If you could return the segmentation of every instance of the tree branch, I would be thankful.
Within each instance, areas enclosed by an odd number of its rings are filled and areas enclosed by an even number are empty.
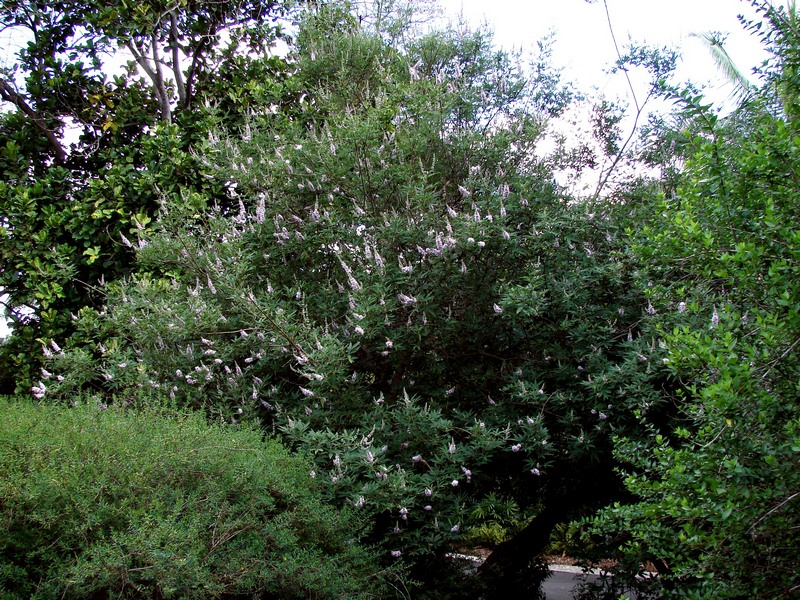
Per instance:
[[[157,53],[155,35],[153,37],[153,52],[154,64],[151,65],[143,47],[137,42],[130,40],[126,41],[125,45],[133,55],[136,62],[142,69],[151,81],[153,85],[158,101],[161,113],[161,120],[168,123],[171,122],[171,116],[168,98],[162,77],[161,67]]]
[[[161,111],[161,120],[167,123],[171,123],[171,112],[162,69],[162,62],[158,53],[158,41],[156,33],[154,31],[151,36],[152,52],[153,61],[155,66],[156,77],[154,83],[159,100]]]
[[[15,105],[27,116],[28,116],[38,129],[44,134],[55,154],[55,160],[57,164],[61,165],[66,162],[67,154],[61,142],[54,131],[48,127],[44,117],[35,111],[17,91],[4,79],[0,77],[0,98]]]
[[[638,123],[642,115],[644,107],[652,96],[653,91],[652,89],[641,106],[636,102],[637,111],[629,134],[624,143],[623,143],[611,164],[605,172],[602,172],[594,193],[592,196],[592,200],[596,201],[599,197],[611,176],[622,159],[630,143],[633,139],[637,131]]]
[[[757,526],[765,520],[772,514],[800,495],[800,492],[796,492],[781,502],[763,515],[752,525],[748,531],[748,533],[752,532]]]
[[[179,102],[182,107],[187,105],[187,97],[186,88],[180,66],[179,46],[178,42],[179,36],[177,18],[174,10],[170,12],[170,44],[172,52],[172,69],[175,79]]]
[[[143,70],[151,80],[155,83],[155,78],[156,76],[143,52],[134,42],[129,40],[125,42],[125,46],[129,49],[137,63]]]
[[[603,0],[605,10],[609,29],[618,58],[621,62],[621,55],[614,31],[607,2],[607,0]],[[642,108],[640,106],[631,81],[627,69],[621,67],[625,75],[631,94],[634,104],[637,108],[637,112],[641,113]]]
[[[187,108],[191,102],[194,92],[194,84],[197,77],[198,70],[202,61],[203,52],[205,52],[205,48],[209,45],[210,36],[205,36],[200,42],[194,50],[191,64],[187,72],[185,91],[186,97],[182,108]]]

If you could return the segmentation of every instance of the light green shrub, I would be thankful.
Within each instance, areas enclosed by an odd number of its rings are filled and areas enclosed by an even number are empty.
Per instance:
[[[306,464],[253,429],[207,424],[201,416],[128,411],[83,405],[65,409],[0,398],[0,562],[0,589],[4,598],[90,598],[101,597],[218,598],[231,597],[328,598],[376,597],[379,585],[373,575],[370,555],[350,541],[357,534],[349,517],[320,504]]]

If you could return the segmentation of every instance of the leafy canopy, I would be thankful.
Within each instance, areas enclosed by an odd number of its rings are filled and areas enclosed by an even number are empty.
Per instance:
[[[132,267],[132,253],[119,240],[150,224],[163,196],[197,209],[209,199],[223,201],[225,194],[208,178],[193,152],[219,123],[240,123],[249,110],[285,100],[288,65],[270,50],[283,35],[280,24],[288,16],[294,2],[108,2],[78,1],[42,3],[15,0],[0,7],[0,26],[26,42],[10,64],[0,69],[0,261],[0,284],[14,335],[0,353],[5,391],[28,389],[37,370],[36,339],[65,338],[72,334],[71,317],[83,306],[98,306],[97,285],[125,275]],[[116,65],[125,54],[132,58],[127,68]]]
[[[799,321],[797,201],[798,125],[795,108],[798,91],[794,70],[800,47],[795,13],[754,1],[764,19],[749,26],[759,33],[774,57],[763,72],[765,85],[734,113],[721,120],[699,97],[686,93],[681,99],[684,119],[694,124],[684,175],[674,197],[663,201],[657,219],[638,233],[635,248],[647,265],[653,285],[647,292],[658,315],[652,319],[663,340],[671,372],[686,385],[676,399],[680,404],[680,418],[668,432],[652,431],[650,436],[620,438],[617,456],[628,463],[626,485],[638,498],[637,503],[607,509],[595,526],[598,533],[622,535],[621,555],[630,572],[647,559],[660,565],[660,579],[647,582],[652,593],[672,597],[790,597],[797,592],[798,461],[800,450],[800,411],[797,404]]]

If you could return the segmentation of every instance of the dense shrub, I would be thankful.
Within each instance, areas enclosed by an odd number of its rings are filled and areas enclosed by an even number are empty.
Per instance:
[[[320,30],[308,25],[300,29],[297,81],[309,98],[297,115],[261,114],[241,139],[214,139],[203,158],[226,182],[241,211],[188,212],[166,201],[158,225],[126,242],[136,246],[141,275],[103,289],[107,302],[101,311],[82,310],[75,325],[83,342],[44,348],[50,359],[34,394],[69,399],[80,389],[102,390],[109,400],[135,389],[157,389],[185,405],[231,421],[256,419],[314,458],[316,475],[333,505],[352,505],[371,522],[369,533],[387,564],[408,561],[415,579],[434,581],[441,598],[446,556],[470,529],[497,519],[485,506],[493,496],[515,504],[528,520],[506,543],[507,553],[528,578],[530,557],[542,551],[556,522],[590,512],[623,488],[613,471],[610,435],[637,428],[641,415],[661,411],[662,393],[651,382],[662,369],[655,340],[641,335],[639,324],[648,307],[606,206],[573,203],[553,177],[552,165],[536,151],[550,117],[564,108],[564,92],[544,60],[527,73],[512,57],[494,51],[484,32],[448,31],[423,37],[400,52],[367,34]]]
[[[379,596],[369,554],[351,542],[355,527],[348,517],[320,504],[306,465],[279,445],[251,429],[209,424],[196,415],[171,416],[84,405],[65,409],[0,398],[0,594],[4,598],[100,598],[219,598],[242,597],[297,598],[361,598]]]
[[[798,144],[800,125],[796,110],[800,93],[795,69],[800,60],[800,37],[797,12],[754,1],[764,20],[752,25],[773,56],[763,69],[765,83],[748,102],[727,118],[719,118],[700,98],[687,93],[680,100],[685,121],[693,123],[700,133],[686,139],[691,152],[685,163],[685,176],[674,197],[664,199],[659,215],[639,235],[635,249],[646,262],[653,284],[648,291],[670,371],[687,386],[678,397],[680,417],[676,428],[618,440],[617,457],[628,463],[626,485],[640,501],[628,506],[616,506],[603,512],[595,528],[616,545],[631,582],[638,566],[650,560],[659,568],[660,578],[634,581],[656,597],[705,598],[795,598],[800,590],[798,532],[800,528],[800,405],[798,399],[800,324],[800,234],[797,221],[800,184]]]

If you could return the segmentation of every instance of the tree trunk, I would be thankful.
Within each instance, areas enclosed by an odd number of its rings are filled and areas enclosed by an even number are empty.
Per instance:
[[[541,569],[541,579],[536,580],[540,570],[531,564],[548,546],[552,531],[560,523],[567,519],[570,512],[568,502],[555,502],[546,507],[518,534],[511,539],[499,545],[479,568],[477,574],[480,583],[476,588],[476,597],[487,599],[505,599],[518,597],[524,592],[528,594],[538,588],[546,575],[546,571]]]
[[[589,514],[612,501],[625,499],[625,492],[621,483],[610,467],[610,459],[606,467],[596,464],[563,466],[570,473],[553,471],[552,478],[561,484],[557,490],[552,490],[544,499],[544,508],[524,529],[511,539],[499,545],[479,568],[476,576],[477,580],[472,597],[484,600],[502,600],[519,597],[536,598],[536,591],[549,572],[540,557],[549,544],[552,532],[557,525]]]

